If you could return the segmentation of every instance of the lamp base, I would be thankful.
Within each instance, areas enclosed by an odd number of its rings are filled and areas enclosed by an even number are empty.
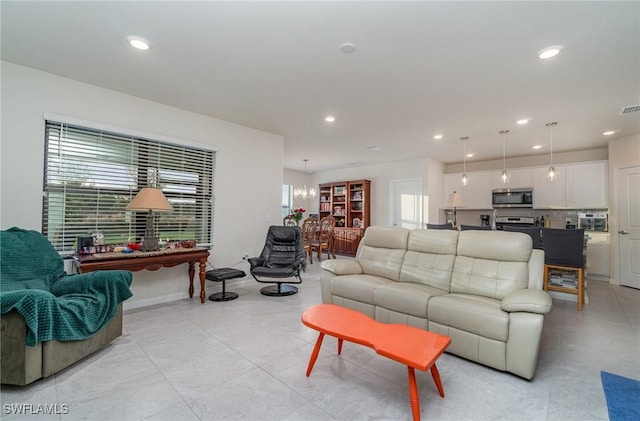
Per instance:
[[[159,239],[155,236],[154,217],[150,209],[147,215],[147,225],[144,238],[142,240],[142,251],[155,251],[159,250]]]
[[[159,241],[157,237],[149,237],[145,236],[142,241],[142,251],[155,251],[159,250]]]

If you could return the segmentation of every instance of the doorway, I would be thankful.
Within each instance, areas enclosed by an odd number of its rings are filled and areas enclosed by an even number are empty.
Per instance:
[[[391,225],[413,229],[422,228],[425,219],[423,213],[425,209],[429,209],[423,201],[423,182],[420,177],[415,179],[402,179],[390,181]]]
[[[631,287],[640,289],[640,254],[640,166],[617,169],[618,189],[617,188],[618,197],[617,209],[618,241],[618,245],[617,249],[619,266],[619,274],[620,284]]]

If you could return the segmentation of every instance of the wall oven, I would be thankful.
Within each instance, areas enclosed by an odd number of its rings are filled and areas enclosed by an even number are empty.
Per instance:
[[[577,213],[578,223],[578,228],[582,228],[586,231],[603,232],[608,232],[608,214],[605,212],[596,213],[598,212],[591,213]]]
[[[492,204],[494,208],[533,208],[533,188],[516,188],[514,189],[494,189],[492,192]]]

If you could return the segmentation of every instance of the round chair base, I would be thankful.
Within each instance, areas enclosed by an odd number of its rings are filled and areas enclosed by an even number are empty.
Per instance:
[[[269,296],[286,296],[295,294],[299,291],[297,287],[285,284],[281,284],[280,288],[276,285],[268,286],[261,289],[261,294]]]
[[[212,301],[228,301],[236,299],[239,295],[237,293],[231,292],[218,292],[220,293],[216,293],[209,295],[208,299]]]

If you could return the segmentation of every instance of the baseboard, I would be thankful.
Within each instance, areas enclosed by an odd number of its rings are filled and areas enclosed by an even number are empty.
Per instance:
[[[178,293],[149,298],[145,299],[135,300],[128,300],[124,302],[124,310],[131,310],[150,306],[179,300],[184,299],[189,297],[189,295],[186,291],[182,293]],[[193,299],[198,299],[199,301],[199,296],[196,298],[195,293]]]

